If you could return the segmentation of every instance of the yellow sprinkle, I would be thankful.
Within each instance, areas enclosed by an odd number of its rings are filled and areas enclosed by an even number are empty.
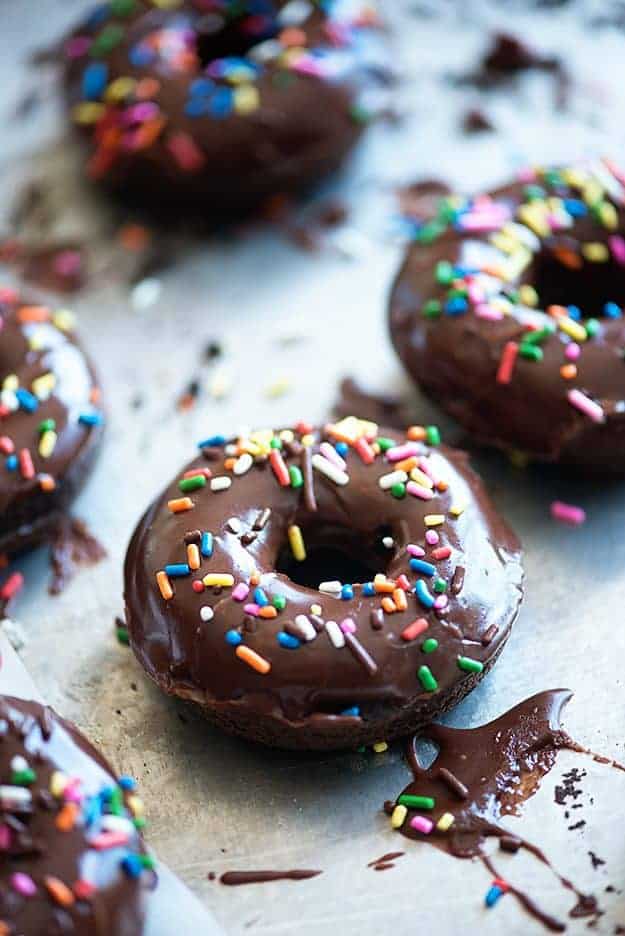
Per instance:
[[[51,794],[56,798],[60,798],[68,784],[68,779],[66,775],[60,771],[54,771],[50,777],[49,788]]]
[[[295,437],[293,431],[289,429],[285,429],[279,433],[279,437],[282,442],[289,443],[293,442]]]
[[[74,329],[76,321],[74,313],[67,309],[59,309],[53,314],[52,321],[55,327],[62,331],[70,331]]]
[[[525,204],[518,207],[517,214],[519,220],[528,227],[539,237],[548,237],[551,233],[551,228],[546,219],[546,207],[539,202]]]
[[[436,825],[437,829],[444,832],[449,830],[455,819],[454,815],[446,811],[439,819]]]
[[[600,221],[604,226],[610,230],[616,230],[618,227],[618,212],[612,203],[604,201],[597,207],[597,214]]]
[[[539,297],[537,292],[533,287],[528,284],[523,284],[519,290],[519,297],[522,304],[532,307],[537,307],[539,302]]]
[[[609,253],[608,249],[604,244],[597,242],[590,242],[583,245],[581,249],[584,257],[590,262],[606,262],[609,258]]]
[[[194,542],[187,545],[187,559],[190,569],[195,571],[200,568],[200,555],[198,547]]]
[[[318,604],[312,604],[310,607],[310,613],[318,616],[321,615],[322,611],[322,607]]]
[[[50,396],[56,384],[56,376],[52,373],[47,373],[33,380],[31,386],[32,391],[39,400],[45,400]]]
[[[396,805],[391,816],[391,827],[394,829],[400,829],[406,818],[408,811],[406,806],[402,805]]]
[[[241,84],[239,87],[235,88],[233,98],[234,109],[237,113],[246,114],[253,112],[259,107],[260,101],[260,96],[258,90],[254,85],[248,84]]]
[[[304,447],[310,447],[314,445],[314,436],[311,434],[307,434],[301,437],[301,442]]]
[[[38,331],[31,333],[28,339],[29,348],[34,351],[38,351],[43,349],[45,345],[44,336],[40,329]]]
[[[301,530],[299,526],[295,525],[291,525],[288,529],[288,537],[291,550],[295,559],[299,562],[306,560],[306,550]]]
[[[157,572],[156,577],[160,592],[164,600],[168,601],[173,598],[174,594],[168,575],[164,570]]]
[[[15,374],[11,374],[6,377],[3,382],[2,386],[3,390],[16,391],[19,387],[19,379]]]
[[[42,458],[47,459],[53,454],[57,440],[57,433],[52,430],[47,430],[42,435],[39,444],[39,453]]]
[[[520,247],[508,260],[505,264],[503,270],[504,278],[508,281],[513,281],[529,266],[532,261],[532,253],[525,247]]]
[[[175,9],[181,5],[182,0],[152,0],[152,4],[156,7],[160,9],[166,10],[171,9]]]
[[[105,92],[105,100],[112,102],[117,102],[122,101],[133,93],[137,83],[134,78],[128,76],[124,76],[116,79],[110,83]]]
[[[130,794],[127,798],[127,804],[132,813],[135,818],[142,817],[144,813],[144,804],[142,799],[135,794]]]
[[[596,179],[590,179],[584,186],[582,192],[582,198],[590,207],[595,206],[602,198],[604,194],[604,189]]]
[[[81,102],[74,107],[72,111],[72,117],[75,123],[82,125],[87,125],[96,123],[105,112],[105,106],[97,102]]]
[[[413,468],[410,472],[410,478],[418,484],[423,487],[429,489],[433,489],[433,483],[432,479],[427,476],[424,472],[417,468]]]
[[[287,378],[279,378],[266,387],[265,391],[265,395],[270,398],[277,398],[286,394],[290,389],[292,385],[291,381]]]
[[[462,503],[451,506],[449,511],[451,515],[457,518],[465,511],[466,507],[466,503]]]
[[[576,342],[583,342],[587,340],[587,333],[585,328],[581,324],[566,316],[558,316],[556,319],[558,326],[561,330]]]
[[[445,519],[444,515],[440,514],[433,514],[431,515],[426,515],[424,518],[425,525],[428,527],[432,527],[444,524]]]
[[[234,578],[231,574],[225,573],[208,573],[203,579],[203,584],[207,587],[215,586],[224,587],[232,587],[234,583]]]
[[[518,239],[508,234],[504,234],[503,232],[499,232],[491,235],[490,240],[493,245],[494,246],[506,254],[513,254],[519,247],[520,243]]]
[[[372,748],[375,753],[382,753],[388,750],[388,743],[384,741],[380,741],[373,744]]]

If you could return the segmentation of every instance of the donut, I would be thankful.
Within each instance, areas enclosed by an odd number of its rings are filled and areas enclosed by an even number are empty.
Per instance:
[[[82,485],[95,459],[103,429],[103,415],[100,405],[100,393],[94,370],[73,332],[73,317],[65,310],[55,310],[30,300],[13,289],[0,288],[0,554],[12,554],[37,544],[53,534]]]
[[[493,665],[509,634],[523,594],[519,542],[497,513],[465,454],[442,446],[437,428],[412,426],[407,433],[391,431],[352,416],[318,429],[303,423],[284,430],[263,430],[228,440],[221,436],[201,440],[200,453],[148,508],[132,536],[125,562],[125,604],[130,643],[143,668],[164,692],[195,702],[208,718],[228,731],[273,746],[292,749],[329,750],[378,743],[409,732],[460,701]]]
[[[153,878],[153,859],[145,850],[140,830],[144,823],[142,804],[131,777],[117,777],[105,759],[75,727],[38,702],[0,695],[0,836],[3,858],[0,867],[0,932],[9,936],[139,936],[143,933],[145,893]]]
[[[201,210],[250,205],[265,197],[303,189],[337,168],[360,135],[368,117],[367,101],[383,81],[379,24],[371,4],[360,0],[113,0],[98,7],[64,44],[65,89],[71,122],[88,144],[87,175],[153,209]]]
[[[487,195],[469,198],[451,196],[441,199],[437,215],[419,230],[416,243],[409,248],[390,295],[390,329],[395,349],[413,379],[469,432],[471,438],[539,462],[558,462],[578,470],[624,474],[625,468],[625,325],[621,303],[625,298],[625,175],[610,161],[524,172],[519,179]]]

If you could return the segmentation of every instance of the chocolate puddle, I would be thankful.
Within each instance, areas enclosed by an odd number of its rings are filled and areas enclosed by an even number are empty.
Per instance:
[[[625,771],[623,765],[588,750],[575,742],[561,727],[561,712],[572,696],[570,691],[561,689],[540,693],[524,701],[492,722],[474,729],[456,729],[440,725],[431,725],[421,737],[438,747],[438,756],[428,769],[419,764],[414,737],[408,748],[408,758],[414,777],[395,803],[386,803],[385,808],[404,835],[429,843],[458,858],[479,858],[493,875],[501,890],[513,894],[526,911],[552,932],[564,932],[566,924],[539,907],[527,893],[504,880],[482,847],[488,838],[498,838],[502,850],[513,852],[524,848],[552,871],[563,886],[575,895],[576,902],[568,915],[572,917],[589,916],[597,918],[601,912],[594,897],[583,893],[557,871],[539,847],[506,831],[498,824],[502,816],[519,814],[519,806],[536,793],[543,777],[553,768],[558,750],[567,749],[590,755],[596,761]]]
[[[49,593],[55,595],[60,594],[75,574],[78,566],[83,565],[93,565],[106,556],[106,552],[104,548],[88,529],[84,521],[76,518],[65,517],[60,521],[50,548],[50,562],[52,573],[52,578],[49,587]]]
[[[319,870],[297,869],[286,871],[269,870],[253,871],[232,871],[223,873],[219,879],[222,884],[230,886],[235,886],[254,883],[260,883],[284,880],[289,880],[296,881],[309,879],[319,875],[323,872]]]

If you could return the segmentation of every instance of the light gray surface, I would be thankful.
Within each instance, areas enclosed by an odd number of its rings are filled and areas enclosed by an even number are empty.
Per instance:
[[[228,933],[317,934],[340,928],[342,934],[485,933],[533,934],[543,932],[507,897],[490,913],[482,909],[489,878],[478,864],[462,863],[393,835],[379,810],[384,800],[400,792],[408,777],[399,748],[378,756],[305,757],[261,751],[220,735],[188,711],[169,702],[144,680],[130,653],[113,642],[112,617],[121,611],[121,564],[131,528],[150,499],[192,453],[195,439],[214,431],[288,422],[300,416],[324,418],[335,395],[337,377],[348,371],[383,389],[405,387],[386,336],[385,296],[401,250],[388,235],[392,185],[423,176],[440,175],[467,189],[500,181],[517,165],[608,152],[621,156],[625,133],[622,70],[623,35],[586,30],[591,3],[525,17],[518,5],[431,3],[443,13],[431,20],[408,15],[418,4],[391,2],[387,9],[404,24],[395,40],[402,82],[395,103],[410,115],[399,127],[374,127],[338,189],[355,206],[349,224],[320,257],[302,254],[274,232],[255,231],[234,242],[190,245],[174,269],[160,276],[161,298],[143,312],[134,309],[110,247],[98,249],[99,266],[115,261],[74,306],[81,316],[83,338],[97,352],[112,417],[102,459],[77,508],[109,548],[109,559],[80,575],[64,595],[51,601],[46,594],[47,568],[40,554],[23,563],[29,587],[16,610],[29,638],[22,656],[47,698],[102,743],[117,765],[138,775],[152,818],[151,844],[214,911]],[[623,760],[625,548],[625,490],[622,484],[560,480],[554,472],[515,471],[494,455],[477,461],[498,504],[525,540],[528,597],[511,641],[492,675],[450,717],[458,725],[483,723],[535,691],[565,685],[576,691],[566,724],[581,742]],[[582,887],[599,894],[607,912],[595,932],[612,933],[617,921],[625,923],[623,896],[602,894],[606,884],[624,884],[623,775],[564,752],[540,791],[511,826],[544,847],[558,867]],[[51,180],[51,195],[64,229],[103,230],[101,215],[73,176],[70,150],[61,137],[50,99],[27,123],[15,123],[0,145],[1,191],[11,194],[34,172]],[[485,23],[517,31],[530,21],[534,40],[569,59],[577,78],[570,112],[554,115],[552,79],[530,74],[518,87],[486,97],[441,82],[442,75],[465,70],[484,44]],[[1,2],[1,125],[34,75],[24,78],[24,53],[49,38],[52,23],[68,22],[86,3]],[[286,866],[324,869],[315,880],[229,889],[207,880],[208,871]],[[499,863],[516,883],[530,883],[534,898],[554,913],[566,913],[571,903],[552,876],[519,856]],[[218,368],[231,383],[230,393],[218,403],[206,392],[191,413],[176,413],[174,399],[198,371],[209,382]],[[581,808],[568,822],[553,801],[553,786],[570,766],[587,769]],[[472,103],[484,105],[500,132],[467,139],[456,132],[461,114]],[[548,504],[556,497],[586,506],[589,522],[578,531],[558,526],[549,519]],[[407,854],[392,871],[377,874],[365,865],[386,851],[406,848]],[[199,368],[202,347],[216,336],[228,351],[216,368]],[[287,395],[270,400],[265,389],[282,376],[293,381]],[[592,848],[608,863],[593,871],[587,852]],[[567,831],[580,814],[587,821],[583,830]],[[129,404],[138,393],[145,403],[136,411]],[[585,921],[576,921],[570,932],[586,932]],[[347,262],[336,248],[357,254]]]

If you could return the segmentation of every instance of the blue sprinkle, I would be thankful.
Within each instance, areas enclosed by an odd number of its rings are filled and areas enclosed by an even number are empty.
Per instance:
[[[129,854],[121,862],[123,869],[127,875],[132,878],[139,878],[143,869],[139,856],[133,854]]]
[[[15,395],[23,409],[29,412],[33,412],[37,410],[39,405],[39,401],[34,395],[24,388],[19,388],[15,391]]]
[[[262,607],[269,605],[269,600],[266,594],[262,588],[259,586],[254,589],[254,599],[255,603]]]
[[[580,321],[582,317],[581,311],[578,306],[573,305],[569,305],[567,309],[569,317],[576,321]]]
[[[344,458],[348,453],[349,447],[345,442],[339,442],[335,444],[335,449],[340,456]]]
[[[462,297],[454,297],[446,302],[444,307],[447,314],[452,315],[460,315],[466,313],[468,309],[468,303],[466,299]]]
[[[201,538],[200,551],[203,557],[211,557],[213,553],[213,537],[212,533],[208,532],[203,532]]]
[[[210,112],[210,108],[208,100],[204,98],[199,97],[189,99],[185,104],[184,111],[185,115],[192,118],[207,116]]]
[[[354,593],[353,588],[351,584],[344,584],[341,589],[341,593],[340,596],[342,600],[350,600],[354,597]]]
[[[93,29],[99,26],[109,18],[110,14],[110,5],[107,3],[102,3],[97,6],[90,14],[85,25],[87,29]]]
[[[141,67],[146,66],[154,62],[156,58],[156,52],[147,45],[143,44],[137,44],[130,50],[129,57],[130,63],[136,67]]]
[[[490,908],[494,906],[504,893],[500,887],[496,885],[490,886],[490,888],[485,897],[485,905]]]
[[[209,95],[213,92],[215,85],[213,81],[206,77],[202,77],[194,80],[189,87],[189,93],[194,97],[205,97]]]
[[[103,415],[96,411],[88,413],[80,413],[78,420],[80,424],[91,426],[100,426],[103,422]]]
[[[436,567],[430,563],[417,558],[411,558],[409,563],[410,567],[413,571],[419,572],[427,576],[434,576],[436,573]]]
[[[574,217],[581,217],[587,215],[587,207],[584,202],[576,199],[564,199],[564,207],[569,214]]]
[[[87,800],[83,809],[83,819],[86,827],[89,827],[102,813],[100,797],[96,796],[90,796]]]
[[[421,579],[417,581],[415,588],[415,593],[423,605],[427,608],[431,608],[434,606],[435,600],[430,593],[424,581]]]
[[[277,639],[280,646],[284,648],[293,650],[297,649],[301,646],[301,642],[295,637],[288,634],[284,632],[279,632],[277,635]]]
[[[118,785],[124,790],[129,791],[133,791],[137,788],[137,784],[135,779],[129,776],[124,775],[118,778]]]
[[[604,307],[603,311],[605,316],[615,319],[622,317],[622,310],[616,303],[612,302],[607,302]]]
[[[202,449],[206,447],[217,447],[225,445],[226,441],[226,437],[222,435],[214,435],[198,443],[198,448]]]
[[[215,118],[226,117],[232,111],[233,103],[233,93],[230,88],[223,87],[219,87],[210,100],[210,112]]]
[[[357,706],[353,706],[344,710],[340,713],[342,716],[351,717],[360,717],[360,708]]]
[[[372,582],[366,582],[362,587],[362,592],[363,596],[370,597],[374,596],[376,594],[374,586]]]
[[[6,458],[5,463],[6,470],[13,471],[17,470],[18,466],[18,458],[16,454],[11,454]]]
[[[82,81],[82,93],[84,98],[88,100],[96,100],[101,96],[105,89],[108,82],[108,67],[105,63],[99,62],[95,62],[88,65],[83,74]]]
[[[181,577],[188,576],[191,570],[188,564],[184,563],[180,563],[176,564],[169,564],[165,566],[165,572],[170,577]]]
[[[242,638],[238,631],[234,630],[229,630],[226,634],[226,641],[232,646],[236,647],[242,643]]]

